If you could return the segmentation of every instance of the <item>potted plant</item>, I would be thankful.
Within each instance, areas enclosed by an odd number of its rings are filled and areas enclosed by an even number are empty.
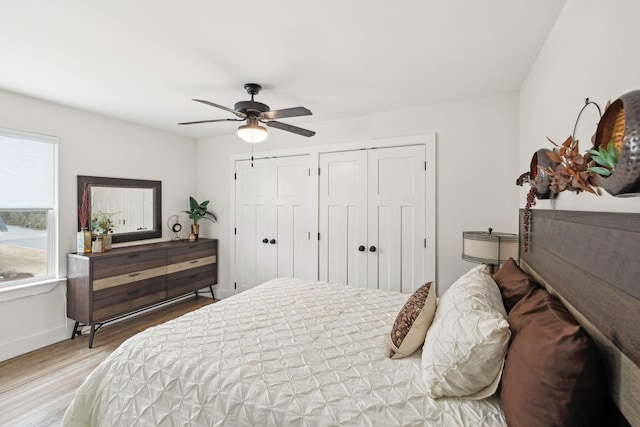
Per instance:
[[[198,223],[200,219],[206,219],[216,223],[217,219],[214,213],[208,210],[208,206],[209,202],[208,200],[198,203],[194,198],[190,196],[190,209],[184,212],[188,214],[189,218],[193,221],[191,228],[193,239],[192,239],[190,235],[190,240],[198,240],[199,230],[199,225]]]
[[[112,241],[112,236],[111,234],[115,228],[115,225],[112,219],[117,213],[106,213],[102,211],[99,211],[92,215],[91,221],[92,229],[96,236],[96,239],[94,247],[95,248],[94,252],[103,252],[111,249]]]

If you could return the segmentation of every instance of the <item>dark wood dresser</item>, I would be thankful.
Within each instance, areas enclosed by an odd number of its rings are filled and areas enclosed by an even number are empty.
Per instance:
[[[67,316],[76,321],[72,336],[72,340],[79,332],[79,328],[86,325],[91,327],[89,347],[92,347],[95,330],[107,322],[180,296],[202,289],[208,287],[213,298],[212,285],[217,283],[217,239],[200,239],[194,242],[183,241],[154,243],[118,248],[102,253],[82,254],[67,254]]]

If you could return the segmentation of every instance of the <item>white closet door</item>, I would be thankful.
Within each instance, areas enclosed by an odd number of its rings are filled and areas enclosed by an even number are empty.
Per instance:
[[[236,276],[237,290],[241,291],[251,288],[264,281],[264,277],[275,276],[275,259],[270,256],[275,255],[275,251],[270,251],[268,245],[262,243],[262,239],[267,237],[270,233],[271,209],[274,198],[274,192],[271,179],[270,161],[266,158],[252,161],[246,160],[236,162],[236,246]]]
[[[310,236],[310,195],[314,194],[316,189],[310,186],[309,156],[271,158],[272,183],[274,191],[272,229],[269,239],[269,249],[276,252],[276,277],[295,277],[316,279],[317,261]],[[275,239],[275,244],[270,243]]]
[[[278,277],[292,277],[315,278],[317,267],[316,255],[310,240],[309,207],[309,200],[315,189],[310,187],[309,166],[309,156],[292,156],[269,159],[259,159],[252,162],[248,160],[236,161],[236,195],[235,274],[236,287],[238,291],[246,290],[266,281]]]
[[[319,228],[320,232],[319,251],[319,279],[334,282],[363,287],[367,285],[367,151],[358,150],[332,153],[321,153],[319,157],[320,173],[319,182]]]
[[[426,229],[425,192],[425,145],[416,145],[320,154],[319,213],[320,240],[319,245],[319,279],[363,287],[410,293],[425,282],[425,262],[427,254],[425,247]]]
[[[425,146],[414,146],[383,148],[368,151],[368,243],[369,247],[368,272],[368,288],[410,293],[424,283],[425,259]]]

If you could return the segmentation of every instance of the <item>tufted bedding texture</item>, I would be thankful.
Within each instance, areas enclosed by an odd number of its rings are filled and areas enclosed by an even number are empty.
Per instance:
[[[421,370],[421,350],[403,359],[389,359],[386,338],[397,314],[409,295],[299,279],[283,278],[270,281],[246,292],[205,307],[140,333],[126,341],[89,375],[77,392],[64,417],[64,426],[328,426],[505,426],[500,400],[495,396],[478,401],[453,398],[430,399],[427,393]]]

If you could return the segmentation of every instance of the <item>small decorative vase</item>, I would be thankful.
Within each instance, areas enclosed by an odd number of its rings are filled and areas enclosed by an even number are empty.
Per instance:
[[[95,239],[92,243],[92,252],[96,253],[100,253],[104,251],[103,246],[103,242],[102,235],[97,235]]]
[[[530,168],[530,175],[531,185],[536,188],[536,197],[540,200],[551,198],[553,195],[549,187],[551,182],[550,176],[545,172],[549,168],[555,170],[557,163],[551,160],[546,153],[552,151],[545,148],[543,148],[536,151],[531,159]],[[542,167],[542,171],[539,167],[538,166]]]
[[[103,234],[102,236],[103,246],[103,250],[106,251],[111,250],[112,248],[112,235],[110,234]]]
[[[195,235],[193,241],[197,241],[198,240],[199,232],[199,224],[192,224],[191,227],[191,234]],[[188,240],[192,240],[190,235],[190,239]]]
[[[93,252],[92,251],[92,239],[91,232],[86,228],[82,228],[82,230],[77,233],[77,254],[89,253]]]

